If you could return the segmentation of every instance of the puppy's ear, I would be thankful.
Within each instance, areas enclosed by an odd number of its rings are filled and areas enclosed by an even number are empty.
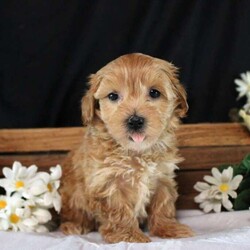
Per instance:
[[[176,101],[175,110],[176,115],[182,118],[183,116],[184,118],[188,110],[187,95],[185,90],[181,83],[179,82],[178,77],[178,68],[177,68],[172,64],[168,62],[165,62],[165,65],[164,70],[170,79],[173,91],[176,97]]]
[[[94,97],[94,95],[100,85],[101,79],[97,74],[93,74],[89,76],[89,88],[83,97],[81,106],[83,123],[85,125],[90,124],[93,120],[95,116],[96,112],[96,110],[98,107],[98,102]]]
[[[178,79],[176,78],[172,83],[173,90],[177,98],[176,102],[176,106],[175,111],[178,116],[182,118],[183,116],[184,118],[188,110],[187,96],[186,92],[184,88],[180,83]]]

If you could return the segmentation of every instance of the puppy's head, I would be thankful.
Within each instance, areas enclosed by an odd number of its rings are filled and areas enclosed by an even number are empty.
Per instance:
[[[95,119],[101,119],[111,136],[123,147],[131,150],[142,151],[157,143],[166,129],[171,129],[172,124],[180,117],[182,117],[186,114],[188,107],[186,100],[186,92],[177,79],[177,70],[172,64],[162,60],[141,54],[131,54],[122,56],[108,64],[95,74],[90,76],[90,88],[87,93],[83,98],[82,102],[83,120],[85,124],[89,124]]]

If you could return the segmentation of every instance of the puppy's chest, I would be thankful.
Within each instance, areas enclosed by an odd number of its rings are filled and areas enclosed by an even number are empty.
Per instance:
[[[150,200],[155,191],[157,186],[158,180],[162,174],[158,169],[158,165],[157,163],[147,159],[143,159],[138,157],[133,157],[135,158],[128,159],[124,161],[123,165],[119,166],[125,170],[118,184],[120,189],[126,189],[127,187],[133,189],[133,194],[134,206],[135,214],[139,217],[146,217],[147,213],[146,212],[146,207],[150,202]]]
[[[137,201],[135,205],[135,214],[139,217],[143,218],[147,216],[146,208],[147,206],[150,202],[152,196],[155,192],[157,184],[157,181],[161,174],[157,168],[158,164],[154,162],[147,160],[142,159],[140,158],[135,159],[138,163],[137,167],[139,167],[139,169],[134,170],[136,175],[139,171],[139,176],[137,184],[137,190],[138,194]]]
[[[128,185],[132,187],[137,190],[139,194],[143,195],[144,193],[148,193],[152,192],[155,188],[157,184],[157,179],[162,175],[158,168],[159,164],[150,160],[137,157],[124,157],[123,159],[115,160],[105,159],[105,163],[117,169],[117,177],[119,174],[120,186],[122,189],[122,185],[126,186]],[[118,171],[117,166],[119,169]]]

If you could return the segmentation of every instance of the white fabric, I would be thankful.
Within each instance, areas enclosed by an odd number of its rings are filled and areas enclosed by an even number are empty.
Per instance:
[[[79,249],[93,250],[97,249],[114,250],[167,250],[173,249],[180,250],[218,250],[216,249],[231,250],[239,249],[241,250],[250,249],[250,211],[225,212],[217,214],[213,213],[209,214],[204,214],[198,210],[184,210],[182,211],[178,211],[177,215],[180,222],[189,225],[197,234],[195,237],[183,239],[161,239],[156,237],[152,237],[152,242],[148,243],[128,243],[122,242],[115,244],[106,244],[102,239],[99,233],[95,232],[80,236],[65,236],[59,232],[54,232],[45,234],[29,233],[0,232],[0,250],[20,250],[37,250],[41,249],[58,250],[70,250]]]

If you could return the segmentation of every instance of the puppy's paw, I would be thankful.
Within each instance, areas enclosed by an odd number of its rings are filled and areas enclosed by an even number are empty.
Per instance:
[[[64,222],[66,223],[62,223],[60,226],[60,231],[62,231],[65,235],[69,235],[73,234],[80,235],[82,232],[82,227],[80,225],[72,223],[73,222]]]
[[[156,236],[163,238],[182,238],[191,237],[195,235],[193,231],[187,226],[183,224],[181,224],[177,222],[174,222],[170,223],[166,226],[162,228],[158,228],[154,227],[150,230],[150,234]]]
[[[121,231],[115,232],[111,232],[103,235],[104,240],[109,243],[117,243],[122,241],[127,242],[131,242],[144,243],[151,242],[150,238],[144,234],[142,233],[144,232],[137,230],[139,231],[125,232],[119,232]]]

